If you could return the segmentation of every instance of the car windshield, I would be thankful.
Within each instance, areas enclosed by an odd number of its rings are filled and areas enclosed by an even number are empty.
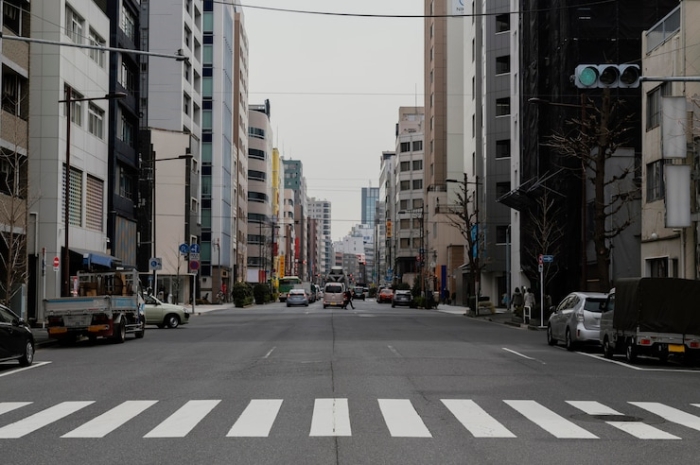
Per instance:
[[[597,298],[587,298],[584,304],[584,310],[591,312],[598,313],[602,311],[601,307],[601,303],[605,301],[605,299]]]

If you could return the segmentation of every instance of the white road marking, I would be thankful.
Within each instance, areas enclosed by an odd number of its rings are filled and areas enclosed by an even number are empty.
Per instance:
[[[680,410],[657,402],[629,402],[630,404],[641,408],[659,416],[669,421],[695,430],[700,431],[700,418]]]
[[[156,403],[158,401],[126,401],[70,432],[62,436],[64,438],[101,438],[112,432]]]
[[[283,400],[279,399],[271,399],[259,400],[253,399],[240,416],[228,433],[226,437],[268,437],[275,420],[281,407]]]
[[[431,434],[409,400],[405,399],[379,399],[378,402],[385,421],[392,437],[405,437],[428,438],[433,436]]]
[[[640,439],[653,439],[657,440],[680,439],[679,437],[670,434],[645,423],[638,421],[629,422],[623,421],[604,421],[608,424],[627,433]],[[623,414],[607,406],[595,401],[567,401],[569,404],[590,415],[597,415],[620,416]]]
[[[465,428],[476,438],[515,438],[516,436],[486,412],[472,400],[443,399],[442,402]]]
[[[276,348],[276,346],[274,347],[268,351],[264,357],[263,358],[263,359],[267,359],[272,353]]]
[[[32,403],[30,402],[4,402],[0,403],[0,415],[15,410],[24,406],[29,405]]]
[[[402,357],[401,355],[393,346],[389,345],[388,344],[388,349],[398,357]]]
[[[220,403],[220,400],[191,400],[184,405],[143,437],[148,438],[173,438],[184,437],[208,414]]]
[[[581,355],[589,357],[602,361],[614,364],[628,368],[637,371],[659,372],[678,373],[691,373],[700,374],[700,370],[680,369],[676,369],[671,367],[667,368],[651,368],[636,366],[632,365],[628,363],[612,359],[608,359],[601,355],[593,354],[582,352],[575,352]]]
[[[94,401],[85,401],[81,402],[63,402],[54,406],[32,415],[24,419],[0,428],[0,438],[5,439],[13,439],[20,438],[39,429],[88,406],[94,403]]]
[[[513,408],[534,423],[557,438],[574,439],[598,439],[598,437],[536,402],[529,400],[505,400],[504,402]]]
[[[351,436],[351,429],[349,415],[348,400],[343,398],[338,399],[315,399],[314,409],[310,433],[309,436]]]
[[[518,352],[504,347],[502,349],[513,354],[529,360],[536,361],[544,365],[546,364],[546,363],[538,359],[524,355],[524,354]]]
[[[53,363],[49,361],[45,361],[47,362],[42,362],[34,363],[31,365],[27,367],[23,367],[16,369],[0,374],[0,377],[8,376],[14,374],[24,371],[36,368],[47,365],[51,363]]]

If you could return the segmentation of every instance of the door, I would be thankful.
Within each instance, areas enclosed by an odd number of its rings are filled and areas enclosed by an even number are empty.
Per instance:
[[[22,327],[18,326],[19,318],[4,307],[0,306],[0,359],[17,356],[21,355],[24,347],[24,338],[26,333]]]
[[[155,325],[162,324],[164,315],[163,307],[159,301],[150,295],[144,295],[145,302],[145,306],[144,311],[146,320],[146,324]]]
[[[554,312],[550,321],[552,328],[552,333],[555,339],[559,340],[563,340],[565,335],[565,328],[571,312],[572,312],[575,299],[575,295],[569,295],[563,299]]]

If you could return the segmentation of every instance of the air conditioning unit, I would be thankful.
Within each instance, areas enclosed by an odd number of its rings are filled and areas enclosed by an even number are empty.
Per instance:
[[[229,276],[229,272],[226,270],[222,270],[221,275],[222,278],[228,278]]]

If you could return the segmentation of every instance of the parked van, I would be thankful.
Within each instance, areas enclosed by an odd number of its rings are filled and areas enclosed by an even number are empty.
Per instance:
[[[324,309],[330,306],[336,306],[341,307],[343,304],[345,287],[343,283],[330,282],[325,285],[323,295],[323,307]]]

